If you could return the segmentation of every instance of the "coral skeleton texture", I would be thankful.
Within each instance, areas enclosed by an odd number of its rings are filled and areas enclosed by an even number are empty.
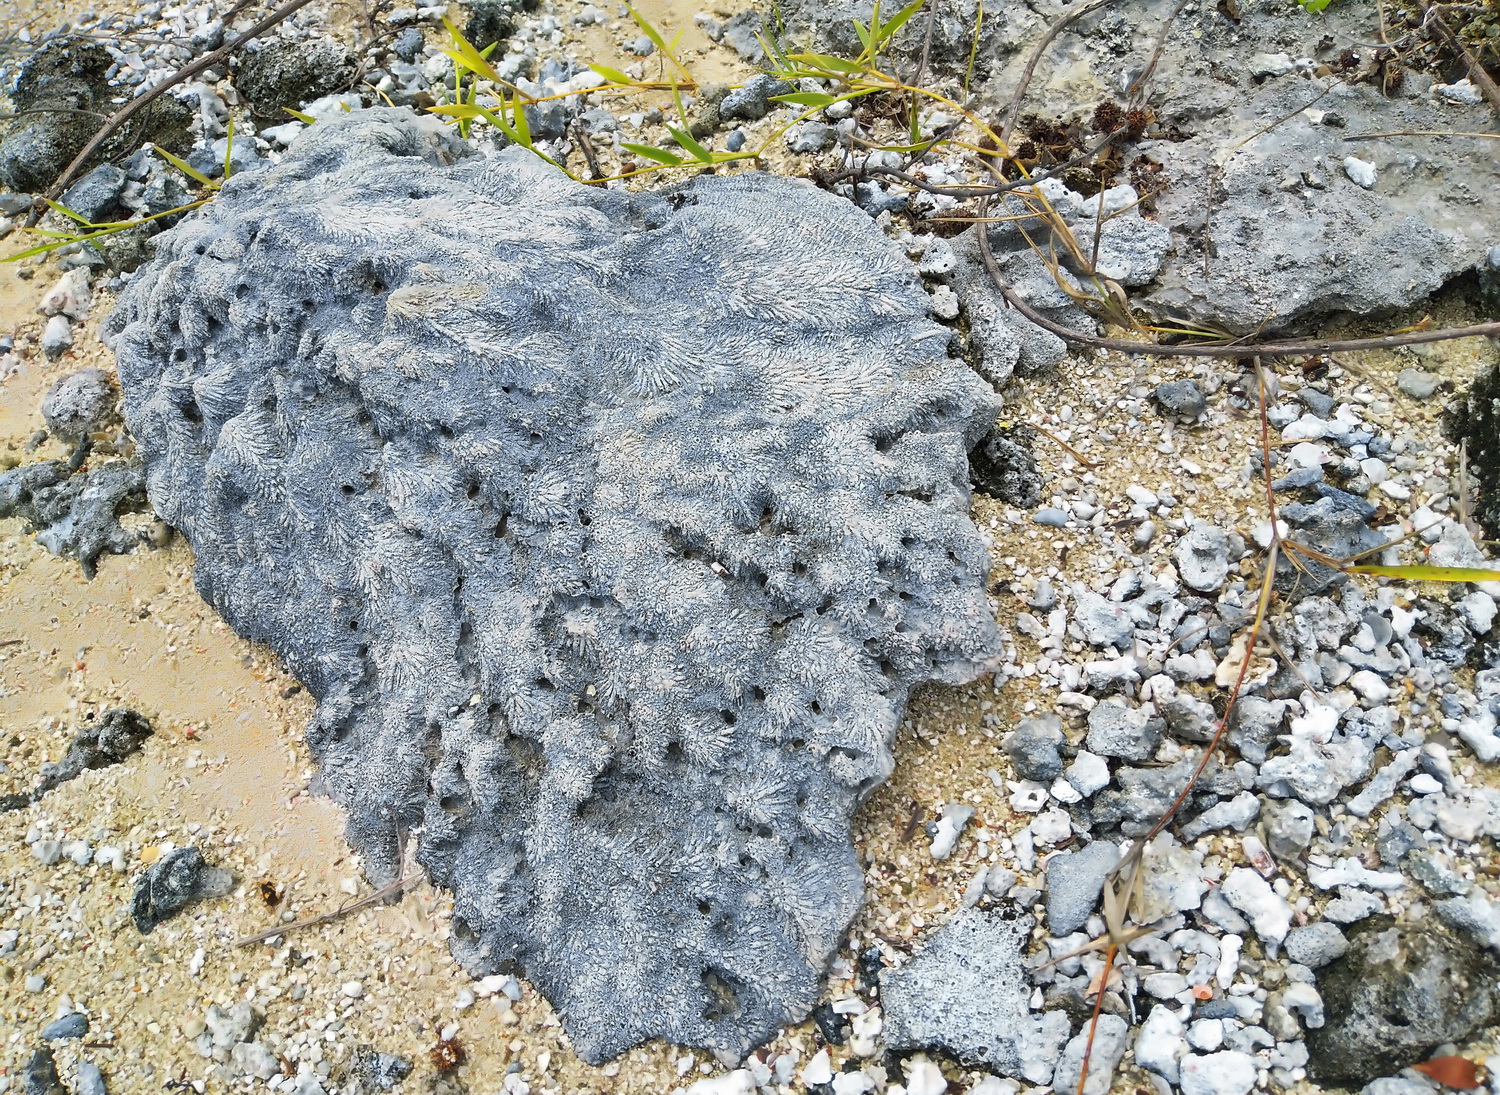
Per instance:
[[[312,127],[277,167],[232,179],[212,206],[163,235],[155,259],[129,283],[108,326],[153,506],[194,545],[199,590],[241,634],[271,644],[320,703],[308,734],[322,789],[349,809],[348,833],[376,883],[395,877],[402,833],[414,833],[420,862],[455,895],[452,950],[472,973],[521,969],[560,1010],[578,1052],[598,1062],[652,1036],[741,1054],[814,1005],[821,976],[862,900],[862,871],[849,839],[851,813],[891,771],[891,742],[914,684],[967,681],[985,670],[998,642],[986,596],[987,552],[968,516],[967,451],[992,426],[998,402],[986,384],[953,358],[911,266],[861,211],[809,186],[756,174],[704,179],[642,195],[581,186],[519,150],[486,158],[410,112],[375,109]]]

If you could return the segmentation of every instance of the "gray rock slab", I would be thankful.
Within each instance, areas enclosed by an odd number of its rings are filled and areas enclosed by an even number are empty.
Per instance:
[[[1053,1090],[1061,1092],[1077,1092],[1083,1073],[1084,1057],[1088,1054],[1088,1071],[1082,1087],[1083,1095],[1107,1095],[1112,1089],[1114,1073],[1126,1050],[1129,1027],[1123,1019],[1110,1013],[1099,1014],[1097,1029],[1093,1033],[1091,1047],[1089,1030],[1085,1029],[1073,1037],[1064,1049],[1053,1079]]]
[[[349,809],[349,836],[377,882],[395,878],[402,832],[421,827],[419,861],[455,894],[452,950],[475,975],[518,966],[557,1007],[581,1056],[600,1062],[651,1036],[741,1054],[812,1008],[824,968],[861,904],[863,871],[848,838],[851,813],[892,770],[891,743],[914,684],[969,681],[990,665],[999,641],[985,590],[990,561],[969,516],[966,454],[996,419],[994,392],[952,357],[911,264],[858,208],[805,185],[748,172],[639,195],[577,185],[518,148],[483,159],[432,120],[384,108],[312,125],[278,165],[229,180],[213,204],[162,236],[154,259],[131,280],[111,321],[129,426],[145,459],[152,505],[193,543],[198,587],[240,634],[271,643],[320,704],[308,734],[322,789]]]
[[[1075,852],[1061,852],[1048,859],[1046,870],[1046,903],[1048,932],[1055,937],[1065,936],[1083,927],[1098,903],[1107,875],[1119,859],[1119,849],[1107,841],[1096,841]]]
[[[1029,994],[1022,959],[1034,921],[1028,916],[976,908],[959,911],[948,923],[933,931],[907,965],[881,973],[881,990],[887,1047],[898,1052],[939,1048],[967,1064],[989,1068],[1007,1075],[1019,1075],[1022,1064],[1024,1031],[1030,1029]]]

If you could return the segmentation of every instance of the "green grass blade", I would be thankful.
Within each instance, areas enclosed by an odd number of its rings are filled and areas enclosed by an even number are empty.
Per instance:
[[[838,101],[838,97],[824,93],[802,92],[795,92],[782,95],[772,96],[771,101],[781,102],[814,108],[824,108]]]
[[[287,107],[283,107],[284,111],[297,120],[309,125],[315,124],[317,119],[309,114]]]
[[[518,143],[529,149],[533,148],[534,142],[529,126],[529,122],[526,116],[524,106],[518,99],[512,101],[512,122]]]
[[[1410,581],[1473,582],[1500,581],[1500,570],[1475,568],[1422,565],[1389,566],[1371,565],[1355,565],[1347,568],[1348,572],[1401,579]]]
[[[44,199],[53,210],[83,226],[92,228],[98,226],[70,208],[50,199]]]
[[[883,45],[891,39],[893,35],[924,7],[928,0],[913,0],[894,17],[880,28],[877,47]]]
[[[650,160],[670,166],[678,166],[684,162],[682,156],[651,146],[625,142],[621,142],[620,147],[634,154]]]
[[[153,144],[153,148],[174,167],[209,189],[216,190],[220,187],[219,182],[210,178],[191,166],[184,160],[174,155],[158,145]]]
[[[495,82],[501,82],[499,75],[484,56],[471,44],[451,21],[445,16],[442,23],[449,33],[453,44],[453,49],[444,48],[442,52],[449,56],[458,64]]]
[[[227,126],[226,149],[223,167],[223,180],[228,180],[232,174],[232,158],[234,134],[234,119],[231,113]]]
[[[824,72],[848,75],[861,73],[865,70],[858,64],[835,56],[811,52],[787,55],[789,60],[809,68]]]
[[[668,126],[667,130],[676,142],[691,154],[696,160],[706,163],[714,162],[713,154],[687,131]]]
[[[591,64],[587,66],[593,71],[613,83],[628,86],[634,83],[627,75],[620,71],[609,67],[597,64]]]

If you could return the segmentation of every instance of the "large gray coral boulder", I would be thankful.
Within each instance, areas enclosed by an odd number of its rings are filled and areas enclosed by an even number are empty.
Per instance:
[[[927,319],[927,298],[904,259],[858,209],[806,186],[758,175],[700,179],[666,192],[634,195],[578,185],[519,151],[485,159],[405,111],[377,110],[313,127],[278,167],[231,180],[206,212],[163,235],[156,256],[130,283],[111,322],[129,425],[145,457],[153,505],[194,544],[199,588],[241,634],[272,644],[320,702],[309,736],[325,790],[349,808],[349,834],[376,880],[395,876],[400,833],[419,829],[420,861],[455,893],[454,952],[476,974],[516,963],[560,1009],[578,1052],[596,1062],[651,1037],[742,1053],[814,1004],[822,971],[862,900],[862,871],[849,842],[850,814],[891,771],[890,744],[913,684],[967,681],[985,669],[996,646],[984,546],[967,516],[966,452],[994,422],[993,392],[945,352],[950,332]]]

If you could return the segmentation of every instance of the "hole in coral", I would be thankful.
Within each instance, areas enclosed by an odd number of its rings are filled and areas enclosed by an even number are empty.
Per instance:
[[[711,1022],[720,1022],[731,1019],[739,1014],[741,1006],[737,990],[719,970],[709,968],[704,970],[701,976],[708,998],[702,1013],[703,1018]]]
[[[508,526],[509,514],[503,514],[495,527],[494,535],[497,539],[506,537],[508,533]]]
[[[195,425],[202,424],[203,420],[202,412],[196,402],[191,399],[181,406],[181,413],[186,420]]]
[[[355,487],[347,483],[341,485],[340,490],[346,496],[351,496],[356,493]]]

